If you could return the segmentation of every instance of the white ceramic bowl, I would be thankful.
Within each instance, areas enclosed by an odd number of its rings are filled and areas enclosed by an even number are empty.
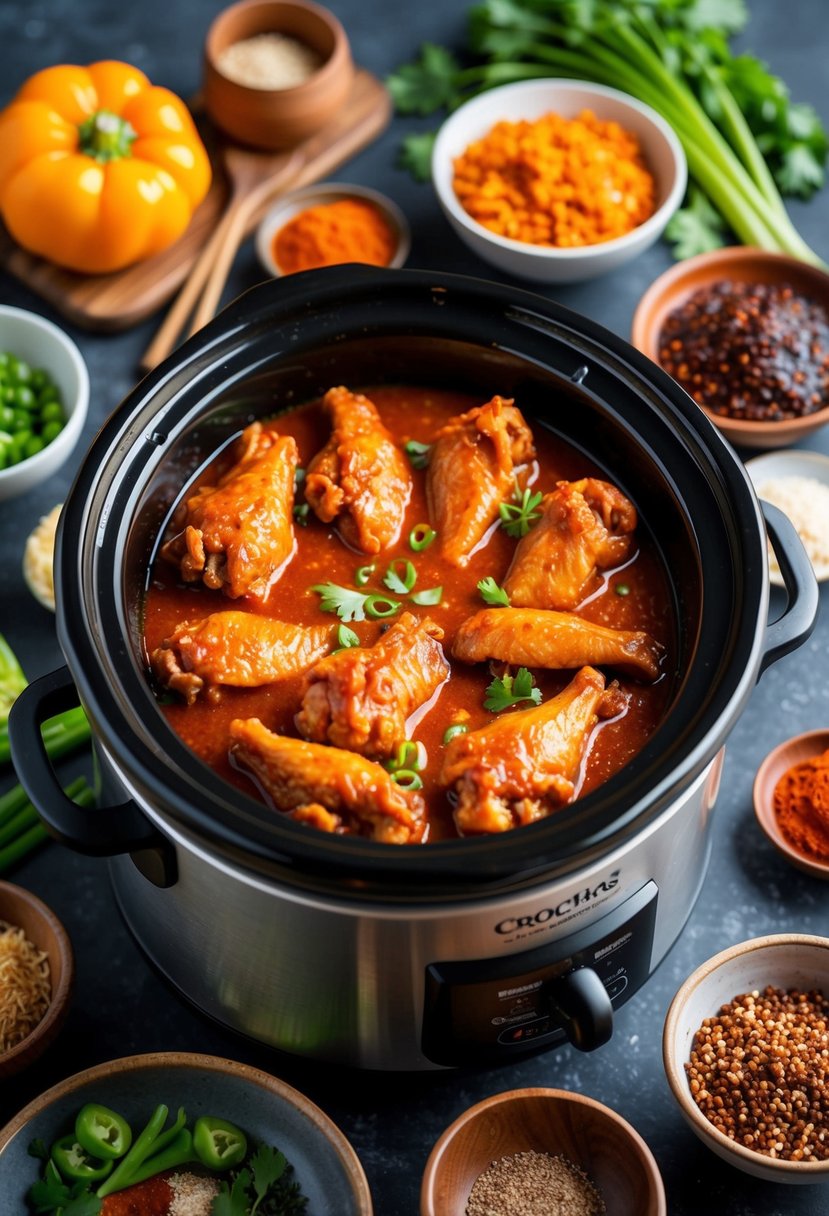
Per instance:
[[[268,274],[273,277],[280,277],[283,273],[273,256],[272,245],[276,233],[297,214],[311,207],[333,203],[342,199],[353,198],[371,203],[382,213],[397,239],[396,251],[388,265],[393,268],[399,268],[404,264],[409,253],[411,240],[409,225],[404,214],[392,200],[379,192],[367,187],[338,183],[307,186],[284,196],[268,211],[261,221],[256,232],[255,245],[259,261]]]
[[[734,1142],[710,1123],[693,1099],[684,1066],[689,1061],[693,1038],[705,1018],[715,1016],[723,1005],[730,1003],[736,996],[771,986],[782,989],[819,990],[829,994],[829,938],[796,934],[782,934],[757,938],[732,946],[702,964],[680,987],[669,1008],[663,1032],[663,1062],[670,1087],[683,1115],[696,1135],[718,1156],[742,1171],[774,1183],[829,1183],[829,1160],[808,1162],[769,1157]]]
[[[637,256],[657,240],[684,196],[688,170],[682,146],[670,126],[654,110],[621,91],[592,83],[552,78],[515,83],[489,90],[458,108],[440,128],[432,154],[432,180],[441,206],[452,227],[476,254],[502,271],[539,282],[560,283],[587,280],[610,271]],[[477,222],[464,210],[453,189],[453,162],[475,140],[484,136],[497,121],[535,120],[552,111],[570,120],[586,109],[592,110],[599,119],[616,121],[637,138],[656,182],[657,208],[652,216],[628,234],[597,245],[562,249],[533,245],[499,236]]]
[[[818,482],[829,488],[829,456],[807,449],[790,449],[786,451],[769,452],[746,461],[745,467],[760,498],[764,486],[770,482],[791,477],[803,478]],[[811,557],[817,581],[826,581],[829,577],[829,560],[821,560]],[[783,586],[783,580],[775,564],[770,569],[770,581],[777,586]],[[822,512],[820,518],[815,518],[814,529],[820,531]],[[801,537],[807,544],[808,537]]]
[[[0,470],[0,501],[23,494],[53,474],[71,454],[80,435],[86,418],[89,398],[89,379],[86,365],[77,346],[61,328],[35,313],[9,306],[0,305],[0,351],[8,351],[29,363],[34,368],[46,371],[59,389],[66,416],[66,422],[56,438],[38,453],[16,464]]]

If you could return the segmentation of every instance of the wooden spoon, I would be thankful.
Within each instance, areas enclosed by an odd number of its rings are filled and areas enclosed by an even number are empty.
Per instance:
[[[299,172],[305,162],[305,151],[301,148],[279,153],[262,153],[228,144],[222,150],[223,165],[230,185],[229,200],[221,219],[196,261],[185,284],[141,360],[143,370],[152,369],[171,352],[201,293],[202,297],[190,328],[191,335],[213,316],[234,257],[253,213],[273,195],[285,187]]]

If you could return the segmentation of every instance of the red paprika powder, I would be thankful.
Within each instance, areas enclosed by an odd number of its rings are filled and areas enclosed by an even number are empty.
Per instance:
[[[773,806],[778,825],[787,841],[803,853],[817,860],[829,862],[829,748],[823,753],[792,766],[779,778],[773,793]]]

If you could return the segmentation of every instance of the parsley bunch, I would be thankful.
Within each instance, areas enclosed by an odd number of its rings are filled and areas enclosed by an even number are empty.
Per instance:
[[[733,55],[729,39],[744,28],[748,14],[743,0],[486,0],[470,9],[466,65],[445,48],[426,44],[417,63],[401,66],[386,82],[399,112],[424,115],[454,107],[478,93],[498,85],[530,78],[557,76],[589,80],[632,94],[661,114],[674,129],[686,153],[692,186],[683,209],[675,215],[666,232],[679,258],[724,244],[732,231],[741,243],[790,254],[821,266],[823,261],[800,237],[786,213],[780,193],[807,198],[823,184],[829,138],[813,108],[791,102],[787,86],[752,55]],[[406,140],[400,161],[417,177],[428,178],[433,136],[421,133]]]

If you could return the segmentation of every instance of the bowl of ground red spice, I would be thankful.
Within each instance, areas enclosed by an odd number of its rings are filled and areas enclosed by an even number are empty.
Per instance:
[[[829,273],[790,256],[747,247],[730,247],[688,258],[659,276],[639,301],[632,322],[631,342],[677,381],[730,441],[740,448],[765,449],[791,445],[829,423]]]
[[[421,1183],[420,1216],[511,1216],[518,1211],[529,1216],[666,1216],[666,1197],[658,1167],[647,1145],[634,1128],[612,1109],[584,1095],[558,1089],[530,1088],[499,1093],[468,1109],[446,1129],[431,1151]]]
[[[70,941],[62,924],[46,904],[22,887],[0,881],[0,1081],[23,1070],[43,1053],[55,1038],[67,1014],[74,980],[74,960]]]
[[[829,880],[829,729],[820,729],[798,735],[782,743],[769,754],[759,768],[755,779],[753,795],[756,818],[768,839],[787,861],[814,877]]]
[[[718,1156],[747,1173],[775,1183],[829,1183],[829,938],[802,934],[783,934],[762,937],[734,945],[702,964],[682,985],[669,1007],[663,1034],[663,1059],[668,1082],[681,1111],[694,1133]]]
[[[410,229],[404,214],[390,198],[373,189],[354,185],[327,183],[297,190],[285,196],[266,213],[258,227],[255,240],[257,254],[264,269],[273,277],[329,266],[353,263],[396,268],[404,265],[410,249]]]
[[[550,283],[586,280],[604,274],[637,256],[657,240],[684,195],[688,169],[681,146],[671,127],[650,108],[621,91],[591,83],[553,78],[518,82],[487,91],[456,109],[439,130],[432,157],[432,182],[446,218],[464,242],[485,261],[514,276]]]

